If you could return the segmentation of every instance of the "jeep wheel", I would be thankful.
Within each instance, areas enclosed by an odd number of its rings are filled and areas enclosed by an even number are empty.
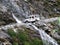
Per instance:
[[[34,21],[39,21],[37,19]]]
[[[30,23],[27,21],[25,21],[25,23]]]

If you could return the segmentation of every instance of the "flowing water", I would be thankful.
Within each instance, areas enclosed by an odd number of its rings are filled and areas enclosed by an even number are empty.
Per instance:
[[[34,25],[30,23],[27,25],[31,25],[34,29],[38,31],[42,39],[44,45],[58,45],[57,41],[55,40],[46,33],[41,29],[39,29]],[[18,23],[23,23],[19,20],[18,19],[18,18],[13,15],[13,16],[17,22]]]
[[[15,19],[17,23],[22,23],[22,21],[21,21],[12,13],[13,18]]]
[[[44,45],[58,45],[57,41],[56,41],[46,33],[42,30],[39,30],[39,32],[40,34]]]
[[[45,32],[41,29],[38,29],[36,26],[32,25],[33,28],[38,31],[40,35],[43,42],[43,45],[58,45],[57,41],[55,40],[51,37]]]
[[[29,10],[27,9],[27,6],[25,4],[23,4],[24,8],[25,11],[24,12],[22,8],[18,6],[17,3],[15,2],[15,0],[0,0],[0,3],[3,4],[4,6],[8,8],[5,10],[10,9],[14,13],[12,14],[13,18],[16,20],[17,23],[22,23],[15,15],[16,15],[17,12],[17,15],[20,15],[20,20],[24,16],[24,17],[27,17],[28,14],[29,14]],[[40,36],[41,36],[41,38],[44,45],[58,45],[56,41],[41,29],[39,29],[35,25],[31,24],[32,27],[39,32]],[[19,2],[19,0],[17,0]],[[28,25],[30,25],[28,24]],[[28,11],[27,10],[28,10]],[[15,15],[14,15],[15,14]]]

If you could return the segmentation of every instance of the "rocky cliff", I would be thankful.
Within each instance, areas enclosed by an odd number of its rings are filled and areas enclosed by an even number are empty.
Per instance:
[[[60,12],[60,1],[58,0],[0,0],[0,25],[8,24],[14,22],[15,22],[13,18],[12,17],[12,13],[13,13],[18,17],[20,17],[18,18],[22,20],[27,17],[27,15],[35,14],[39,14],[41,18],[42,17],[46,18],[50,17],[54,17],[59,16]]]

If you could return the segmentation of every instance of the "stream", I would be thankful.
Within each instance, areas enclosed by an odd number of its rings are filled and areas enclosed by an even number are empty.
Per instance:
[[[28,9],[27,8],[28,5],[25,5],[25,3],[22,4],[24,5],[21,7],[18,6],[16,2],[16,1],[19,2],[19,0],[1,0],[0,3],[1,3],[6,7],[8,8],[6,9],[10,9],[12,13],[13,18],[15,19],[18,24],[19,22],[18,26],[19,25],[24,23],[18,19],[19,18],[14,15],[19,15],[20,20],[21,19],[24,19],[24,16],[26,19],[27,15],[29,15],[30,14]],[[41,38],[43,43],[43,45],[58,45],[57,41],[51,37],[43,30],[38,28],[34,25],[31,23],[27,23],[27,25],[32,27],[39,32]],[[7,27],[1,27],[4,28],[9,27],[9,25],[5,26]],[[23,6],[24,10],[24,12],[22,8]],[[11,24],[10,27],[13,27]],[[16,25],[15,23],[14,25]],[[47,21],[48,21],[48,20],[47,19]],[[45,20],[45,22],[46,22],[46,21]]]
[[[41,37],[43,44],[44,45],[58,45],[57,41],[48,35],[44,30],[40,29],[39,29],[34,25],[31,23],[27,23],[28,25],[33,27],[34,29],[38,31]],[[14,18],[17,22],[18,23],[22,21],[18,20],[19,19],[15,16],[13,16]],[[15,17],[16,17],[16,18],[15,19]]]

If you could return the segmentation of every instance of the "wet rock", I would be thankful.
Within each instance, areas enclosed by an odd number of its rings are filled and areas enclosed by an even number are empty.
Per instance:
[[[0,0],[1,3],[0,3],[0,20],[4,21],[6,24],[9,24],[9,23],[15,22],[15,20],[12,18],[11,13],[14,13],[19,19],[25,19],[27,17],[27,15],[31,15],[31,14],[40,14],[40,17],[44,16],[46,18],[52,15],[52,14],[55,15],[55,13],[57,13],[56,11],[53,10],[56,7],[56,8],[59,8],[59,3],[56,0],[48,0],[48,1],[47,0],[44,0],[42,1],[42,0],[25,0],[25,1],[24,0]],[[26,1],[28,1],[26,2]],[[18,15],[20,15],[18,16]],[[43,15],[41,16],[41,15]],[[3,24],[5,24],[3,23]],[[41,14],[42,13],[42,14]]]
[[[2,39],[6,38],[9,38],[10,36],[6,33],[2,31],[0,31],[0,38],[4,38]]]

